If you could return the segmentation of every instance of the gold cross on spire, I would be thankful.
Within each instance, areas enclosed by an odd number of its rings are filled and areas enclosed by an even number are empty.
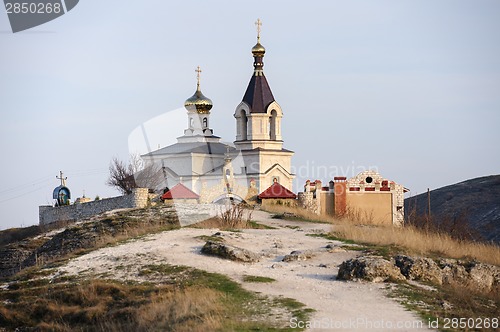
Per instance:
[[[197,86],[199,89],[200,85],[200,75],[202,71],[200,68],[200,67],[199,65],[195,71],[196,73],[197,71]]]
[[[260,41],[260,37],[262,22],[259,17],[256,22],[255,23],[255,24],[257,28],[257,37],[259,43]]]

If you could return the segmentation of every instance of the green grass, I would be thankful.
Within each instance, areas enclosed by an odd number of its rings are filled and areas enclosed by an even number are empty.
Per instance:
[[[260,223],[256,221],[252,221],[252,220],[248,222],[248,226],[249,225],[251,229],[277,229],[274,227],[263,224]]]
[[[182,273],[188,269],[187,267],[183,266],[172,265],[166,264],[161,264],[159,265],[147,265],[142,268],[139,272],[139,275],[142,276],[154,274],[165,274],[169,275]]]
[[[148,331],[153,330],[197,331],[208,330],[231,331],[290,331],[288,320],[282,317],[295,317],[299,320],[306,320],[312,311],[296,300],[285,298],[271,298],[243,289],[241,285],[225,276],[183,266],[161,264],[144,266],[140,271],[144,276],[153,275],[177,277],[175,283],[164,283],[87,279],[73,277],[59,280],[39,279],[15,282],[6,290],[0,292],[0,302],[5,304],[0,309],[0,325],[10,330],[18,327],[44,331],[55,331],[90,330],[94,331],[123,330]],[[248,276],[253,280],[263,281],[262,277]],[[282,312],[283,316],[276,316],[275,312]]]
[[[330,222],[319,219],[311,218],[307,218],[305,217],[292,214],[284,213],[275,213],[277,214],[272,214],[271,218],[276,219],[301,222],[308,223],[310,223],[331,224]],[[274,212],[270,212],[268,213],[272,213]]]
[[[357,244],[354,241],[337,237],[336,235],[324,233],[309,233],[311,234],[306,234],[306,236],[315,237],[324,238],[328,240],[334,241],[338,241],[342,242],[346,244]]]
[[[219,236],[213,236],[215,235],[209,236],[205,235],[202,235],[194,237],[203,241],[209,241],[221,243],[225,241],[224,240],[223,237]]]
[[[243,282],[256,283],[266,283],[275,282],[276,280],[272,278],[267,277],[248,275],[243,276]]]
[[[389,296],[394,298],[405,306],[406,308],[419,314],[426,325],[428,321],[439,320],[442,324],[445,318],[449,319],[456,318],[464,318],[481,319],[498,317],[498,313],[500,308],[500,296],[493,294],[479,294],[469,290],[465,292],[463,288],[449,286],[440,286],[432,285],[435,290],[428,289],[405,283],[399,283],[392,288],[389,292]],[[467,331],[496,331],[499,329],[471,329]],[[445,331],[461,331],[461,329],[454,329]],[[439,325],[440,330],[444,330],[442,325]]]
[[[306,236],[325,238],[325,239],[333,241],[339,241],[345,244],[341,247],[347,250],[364,252],[364,254],[381,256],[387,259],[391,259],[392,256],[406,252],[404,249],[396,246],[389,245],[385,246],[362,243],[356,242],[352,240],[340,238],[336,235],[331,233],[330,234],[320,233],[315,233],[313,234],[306,234]]]

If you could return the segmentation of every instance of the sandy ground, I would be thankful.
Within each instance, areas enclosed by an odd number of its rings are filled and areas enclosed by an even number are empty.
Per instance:
[[[421,322],[416,315],[408,311],[395,301],[386,297],[384,289],[387,285],[362,282],[345,282],[335,280],[339,265],[342,261],[356,256],[357,252],[349,252],[338,248],[330,251],[324,247],[329,244],[340,247],[340,242],[330,241],[320,237],[307,236],[307,234],[328,232],[332,226],[325,224],[295,222],[272,219],[266,212],[254,211],[253,220],[278,228],[269,230],[245,230],[241,232],[221,232],[228,243],[263,255],[261,262],[250,264],[240,263],[199,254],[204,242],[196,236],[215,234],[219,230],[185,228],[153,235],[116,246],[100,249],[69,261],[67,265],[61,267],[58,272],[73,274],[102,274],[119,279],[147,280],[137,274],[140,267],[149,264],[160,264],[185,265],[212,272],[224,274],[241,283],[247,289],[269,295],[293,298],[316,310],[309,322],[290,322],[291,327],[309,323],[312,327],[307,331],[427,331],[425,322]],[[282,262],[283,256],[295,250],[310,250],[316,253],[313,258],[304,261]],[[270,277],[277,281],[270,283],[248,283],[242,281],[243,275],[252,275]]]

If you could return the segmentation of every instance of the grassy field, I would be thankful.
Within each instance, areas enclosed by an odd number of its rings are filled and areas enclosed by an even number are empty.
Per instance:
[[[163,264],[142,266],[138,275],[162,282],[139,282],[123,280],[113,280],[113,272],[97,277],[75,277],[55,274],[58,267],[73,257],[107,246],[112,246],[153,233],[178,229],[174,219],[165,208],[151,208],[129,212],[120,212],[114,216],[83,225],[67,225],[83,234],[98,234],[98,240],[93,242],[93,246],[60,255],[35,266],[28,267],[11,277],[4,278],[0,287],[0,331],[6,330],[63,331],[254,331],[290,331],[289,322],[292,317],[306,321],[312,311],[293,299],[263,296],[243,289],[241,285],[225,276],[188,267]],[[239,209],[231,211],[232,215],[208,221],[198,227],[223,227],[228,229],[247,228],[262,228]],[[27,239],[32,232],[38,234],[38,230],[31,229],[27,231],[19,230],[5,233],[4,242],[13,245],[20,239]],[[272,282],[272,279],[248,275],[243,282]],[[239,220],[232,220],[234,216]]]
[[[500,266],[500,247],[497,245],[479,242],[455,239],[444,233],[440,233],[418,229],[412,226],[398,227],[391,227],[364,225],[353,220],[343,219],[337,219],[330,216],[319,216],[307,210],[295,208],[289,208],[281,206],[277,206],[267,210],[273,213],[286,217],[292,215],[291,220],[299,220],[327,222],[332,224],[332,228],[331,235],[340,239],[346,240],[350,240],[357,243],[401,248],[409,254],[423,255],[433,257],[443,257],[459,259],[473,259],[482,262],[495,265]]]
[[[295,300],[280,298],[269,298],[245,290],[237,283],[224,276],[187,267],[162,264],[144,266],[142,275],[159,274],[168,276],[169,281],[161,284],[128,282],[113,280],[89,279],[80,279],[76,277],[66,277],[55,279],[44,278],[46,274],[43,270],[31,271],[29,278],[21,278],[0,293],[0,300],[6,305],[0,306],[0,326],[13,330],[20,327],[34,328],[38,331],[252,331],[287,331],[289,318],[306,319],[311,311]]]
[[[309,234],[313,236],[320,236],[333,240],[339,240],[344,242],[349,250],[357,250],[365,254],[371,254],[380,255],[388,259],[398,254],[418,255],[433,258],[450,258],[474,261],[500,266],[500,247],[496,245],[478,242],[455,239],[444,233],[420,230],[412,226],[395,227],[364,225],[352,220],[342,219],[337,219],[327,216],[318,216],[306,210],[279,206],[267,210],[276,213],[277,217],[298,221],[302,220],[310,222],[327,222],[333,224],[330,234]],[[500,318],[498,314],[500,309],[500,294],[489,292],[459,284],[451,285],[443,285],[425,284],[421,285],[402,282],[390,286],[389,294],[409,309],[416,312],[426,321],[430,320],[444,322],[444,319],[467,318],[478,320]],[[470,328],[466,331],[499,331],[492,327],[479,329]],[[449,331],[464,331],[464,329],[445,329]]]

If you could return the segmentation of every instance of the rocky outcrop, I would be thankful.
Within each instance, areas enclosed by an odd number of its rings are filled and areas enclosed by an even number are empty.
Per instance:
[[[9,277],[30,266],[40,265],[82,250],[96,248],[112,241],[117,237],[124,238],[139,234],[144,230],[154,230],[179,227],[179,221],[172,208],[161,206],[156,208],[140,209],[117,213],[110,217],[104,216],[100,219],[92,221],[88,220],[78,225],[73,225],[58,232],[51,232],[38,236],[20,241],[14,242],[0,248],[0,277]]]
[[[308,250],[304,251],[292,251],[289,255],[283,256],[285,257],[281,260],[284,262],[300,261],[304,261],[313,257],[314,257],[314,253]]]
[[[10,276],[20,271],[24,266],[24,261],[31,255],[33,251],[9,246],[0,249],[0,277],[5,277]]]
[[[339,280],[358,280],[360,279],[375,282],[396,281],[404,279],[399,269],[395,266],[393,262],[387,260],[380,256],[364,256],[345,261],[339,266],[339,270],[337,278]]]
[[[408,280],[426,281],[436,284],[442,284],[443,274],[441,269],[436,262],[429,258],[421,257],[411,257],[403,255],[399,255],[394,258],[395,264],[400,270],[401,274]]]
[[[201,253],[208,255],[214,256],[235,261],[252,263],[260,261],[260,255],[245,249],[239,248],[225,243],[213,241],[207,241],[201,250]]]
[[[440,259],[437,262],[429,258],[421,257],[412,257],[404,255],[397,255],[390,261],[378,256],[363,256],[345,261],[340,265],[337,279],[342,280],[365,280],[375,282],[406,280],[424,281],[440,285],[444,284],[461,285],[477,289],[486,292],[500,292],[500,267],[476,262],[467,262],[451,259]]]
[[[443,284],[460,284],[464,285],[485,291],[491,291],[500,293],[500,267],[495,266],[472,261],[473,262],[466,262],[448,259],[442,259],[437,262],[443,271]]]

